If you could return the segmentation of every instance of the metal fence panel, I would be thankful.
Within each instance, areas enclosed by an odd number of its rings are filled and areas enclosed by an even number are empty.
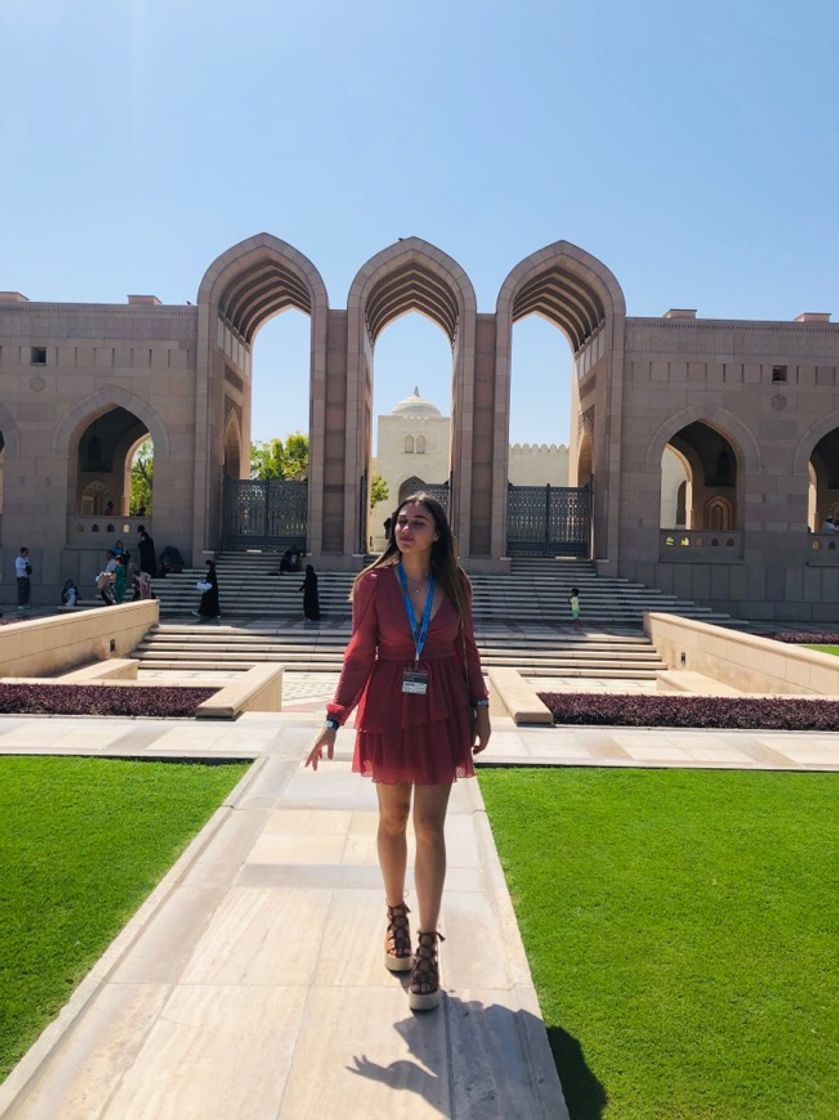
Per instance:
[[[588,556],[590,548],[591,504],[591,487],[519,486],[508,484],[507,548],[509,554]]]
[[[294,481],[272,479],[267,481],[226,479],[224,489],[224,514],[223,537],[224,547],[229,549],[298,547],[305,550],[307,541],[308,484],[306,480]]]

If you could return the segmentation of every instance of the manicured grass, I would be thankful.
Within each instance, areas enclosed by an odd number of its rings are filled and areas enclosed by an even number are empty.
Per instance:
[[[517,915],[565,1094],[575,1120],[834,1120],[839,1099],[839,995],[836,966],[839,941],[839,774],[573,769],[483,769],[479,779]]]
[[[66,1001],[86,972],[247,769],[247,763],[213,765],[75,758],[4,757],[0,759],[0,1059],[0,1081]]]
[[[807,644],[805,647],[816,651],[839,656],[839,645],[831,645]]]

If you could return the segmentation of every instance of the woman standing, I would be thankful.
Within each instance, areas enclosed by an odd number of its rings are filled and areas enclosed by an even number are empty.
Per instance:
[[[419,493],[403,500],[393,516],[389,541],[381,557],[356,577],[353,587],[353,633],[346,650],[341,677],[324,726],[305,762],[316,770],[324,752],[332,759],[337,731],[358,704],[353,770],[372,778],[376,785],[379,807],[377,846],[386,895],[388,921],[385,942],[385,966],[393,972],[411,971],[409,1005],[414,1010],[433,1009],[440,999],[437,929],[446,867],[444,826],[451,785],[458,778],[474,776],[472,756],[485,748],[490,736],[487,692],[473,635],[470,584],[456,561],[452,535],[442,505],[429,495]],[[418,943],[414,957],[404,892],[407,857],[406,831],[412,798],[416,845],[415,882],[419,908]]]
[[[214,561],[206,560],[207,572],[203,581],[211,586],[203,592],[197,614],[201,617],[207,619],[213,619],[220,616],[218,581]]]
[[[303,591],[303,610],[304,616],[307,620],[320,621],[320,611],[318,589],[318,580],[313,566],[310,564],[306,566],[304,581],[299,590]]]
[[[128,558],[127,553],[122,552],[116,558],[116,565],[114,569],[114,601],[118,604],[122,603],[124,599],[127,583],[127,566]]]

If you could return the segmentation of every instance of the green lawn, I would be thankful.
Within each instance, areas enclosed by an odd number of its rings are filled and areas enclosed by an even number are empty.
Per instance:
[[[839,655],[839,646],[835,645],[815,645],[805,644],[805,648],[834,655]]]
[[[0,1081],[64,1003],[97,958],[247,769],[248,763],[214,765],[79,758],[0,757]]]
[[[839,775],[807,773],[584,769],[483,769],[479,779],[511,892],[571,1116],[580,1120],[835,1120],[839,1098],[839,956]]]

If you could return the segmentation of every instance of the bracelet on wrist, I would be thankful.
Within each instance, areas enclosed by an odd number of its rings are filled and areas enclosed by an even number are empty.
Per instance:
[[[480,698],[472,702],[472,706],[476,708],[485,707],[489,707],[490,702],[488,698]]]
[[[324,722],[324,729],[336,731],[340,729],[340,724],[338,720],[333,717],[327,716]]]

